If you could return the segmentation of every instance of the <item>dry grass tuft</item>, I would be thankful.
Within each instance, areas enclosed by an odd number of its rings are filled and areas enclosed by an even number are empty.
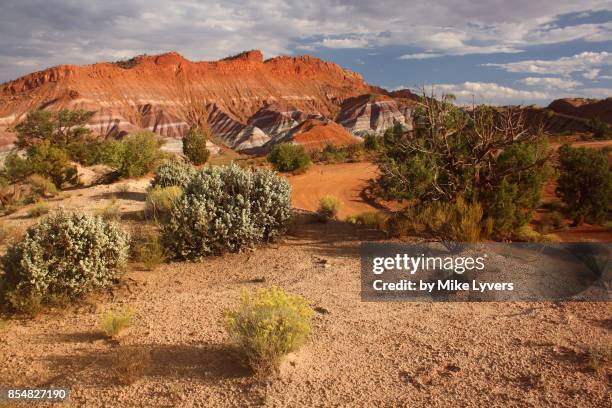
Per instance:
[[[120,308],[114,307],[103,313],[100,317],[100,326],[102,330],[108,337],[113,338],[117,337],[120,333],[122,331],[131,325],[135,312],[133,307],[129,306],[124,306]]]

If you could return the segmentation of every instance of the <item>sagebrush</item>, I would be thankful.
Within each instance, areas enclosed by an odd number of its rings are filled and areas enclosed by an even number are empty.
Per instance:
[[[162,240],[167,253],[178,259],[197,259],[207,255],[219,254],[227,251],[234,252],[258,242],[270,241],[281,235],[286,229],[291,216],[290,186],[286,179],[279,177],[271,171],[262,169],[256,170],[243,169],[233,164],[229,166],[207,167],[198,172],[187,185],[181,199],[173,206],[169,219],[163,221]]]
[[[115,279],[127,263],[130,237],[115,224],[107,222],[101,218],[80,213],[60,210],[47,216],[26,231],[25,236],[18,242],[9,246],[6,253],[0,260],[4,272],[2,296],[11,307],[18,310],[23,303],[27,303],[31,299],[39,299],[41,303],[48,303],[53,297],[64,296],[72,299],[91,291],[108,285]]]

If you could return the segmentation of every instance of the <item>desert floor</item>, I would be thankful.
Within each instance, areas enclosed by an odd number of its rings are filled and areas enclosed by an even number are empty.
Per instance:
[[[207,259],[203,262],[162,265],[154,271],[129,271],[110,292],[87,299],[78,305],[40,315],[33,320],[12,320],[0,333],[0,377],[4,385],[69,386],[72,391],[70,406],[202,406],[425,406],[445,406],[602,407],[611,405],[609,366],[596,372],[588,366],[586,348],[610,344],[612,324],[610,303],[366,303],[359,300],[359,241],[384,238],[376,232],[339,222],[323,224],[301,214],[284,242],[243,253]],[[219,323],[223,310],[237,303],[240,289],[272,285],[305,296],[316,310],[311,338],[304,348],[285,362],[280,377],[266,386],[256,381],[230,344]],[[129,387],[118,383],[113,370],[112,356],[119,347],[141,345],[152,351],[152,370]],[[98,313],[116,304],[130,304],[138,310],[134,325],[116,343],[105,339],[98,329]]]
[[[165,264],[150,272],[132,268],[114,288],[64,309],[54,309],[31,319],[12,319],[0,327],[0,386],[68,386],[72,392],[69,406],[105,407],[180,406],[404,406],[419,407],[442,406],[600,407],[612,405],[609,391],[612,374],[609,363],[598,370],[592,370],[587,350],[611,347],[612,307],[609,303],[372,303],[360,301],[359,242],[386,238],[382,233],[342,222],[319,223],[307,212],[300,212],[284,242],[237,254],[209,258],[202,262]],[[220,325],[223,310],[238,303],[241,288],[251,289],[273,285],[306,297],[316,311],[311,338],[302,350],[287,359],[278,379],[263,386],[245,366]],[[292,177],[294,207],[313,210],[322,194],[337,194],[345,203],[342,216],[379,208],[378,204],[364,200],[361,192],[377,169],[370,163],[314,166],[305,174]],[[127,227],[139,224],[148,178],[67,191],[48,205],[95,211],[116,204]],[[148,374],[130,386],[120,384],[113,368],[116,350],[135,344],[151,351],[152,363]],[[98,326],[100,313],[115,305],[131,305],[138,311],[133,326],[116,341],[104,339]],[[27,217],[27,207],[1,220],[22,229],[36,220]]]

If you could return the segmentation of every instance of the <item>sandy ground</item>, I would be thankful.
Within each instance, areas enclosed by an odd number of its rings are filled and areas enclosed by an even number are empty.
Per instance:
[[[339,218],[343,219],[350,215],[366,211],[375,211],[385,207],[368,198],[364,191],[368,186],[369,181],[377,177],[378,171],[376,164],[369,162],[360,162],[358,163],[326,164],[316,164],[310,167],[305,173],[288,177],[292,187],[292,203],[294,207],[314,211],[318,208],[320,198],[328,194],[336,196],[343,202],[339,212]]]
[[[378,233],[343,223],[323,224],[299,217],[284,243],[243,253],[211,258],[199,263],[175,263],[147,272],[130,272],[108,293],[93,297],[74,307],[39,316],[33,320],[12,321],[0,331],[0,381],[3,385],[70,386],[72,394],[69,406],[106,407],[164,406],[169,407],[251,406],[316,406],[507,407],[596,407],[611,406],[609,365],[598,372],[588,369],[584,347],[611,343],[612,309],[608,303],[365,303],[360,300],[358,242],[382,238]],[[261,287],[275,285],[306,297],[317,311],[310,340],[284,367],[280,378],[264,388],[256,384],[251,372],[243,366],[218,322],[224,309],[237,303],[240,289]],[[138,344],[152,351],[151,371],[131,386],[118,385],[110,358],[118,347]],[[99,313],[114,304],[132,304],[138,312],[133,326],[117,343],[103,339],[97,326]]]

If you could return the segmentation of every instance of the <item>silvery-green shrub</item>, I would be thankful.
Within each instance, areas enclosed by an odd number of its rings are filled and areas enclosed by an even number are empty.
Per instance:
[[[8,247],[6,254],[0,260],[4,274],[0,278],[3,282],[3,298],[15,309],[20,309],[21,302],[31,299],[39,299],[43,304],[59,296],[74,298],[96,289],[109,285],[128,262],[129,236],[114,223],[105,221],[100,217],[91,216],[82,213],[60,210],[49,215],[28,229],[22,240]]]
[[[186,186],[182,199],[174,206],[169,218],[164,224],[162,239],[168,254],[176,259],[197,259],[207,255],[238,251],[244,247],[260,242],[270,241],[282,234],[285,230],[291,217],[290,186],[286,179],[278,176],[270,170],[245,170],[233,164],[229,166],[207,167],[198,172]]]
[[[173,186],[185,187],[196,172],[195,168],[190,164],[181,160],[168,160],[161,164],[156,171],[155,175],[150,184],[150,190],[156,187],[163,188]]]

